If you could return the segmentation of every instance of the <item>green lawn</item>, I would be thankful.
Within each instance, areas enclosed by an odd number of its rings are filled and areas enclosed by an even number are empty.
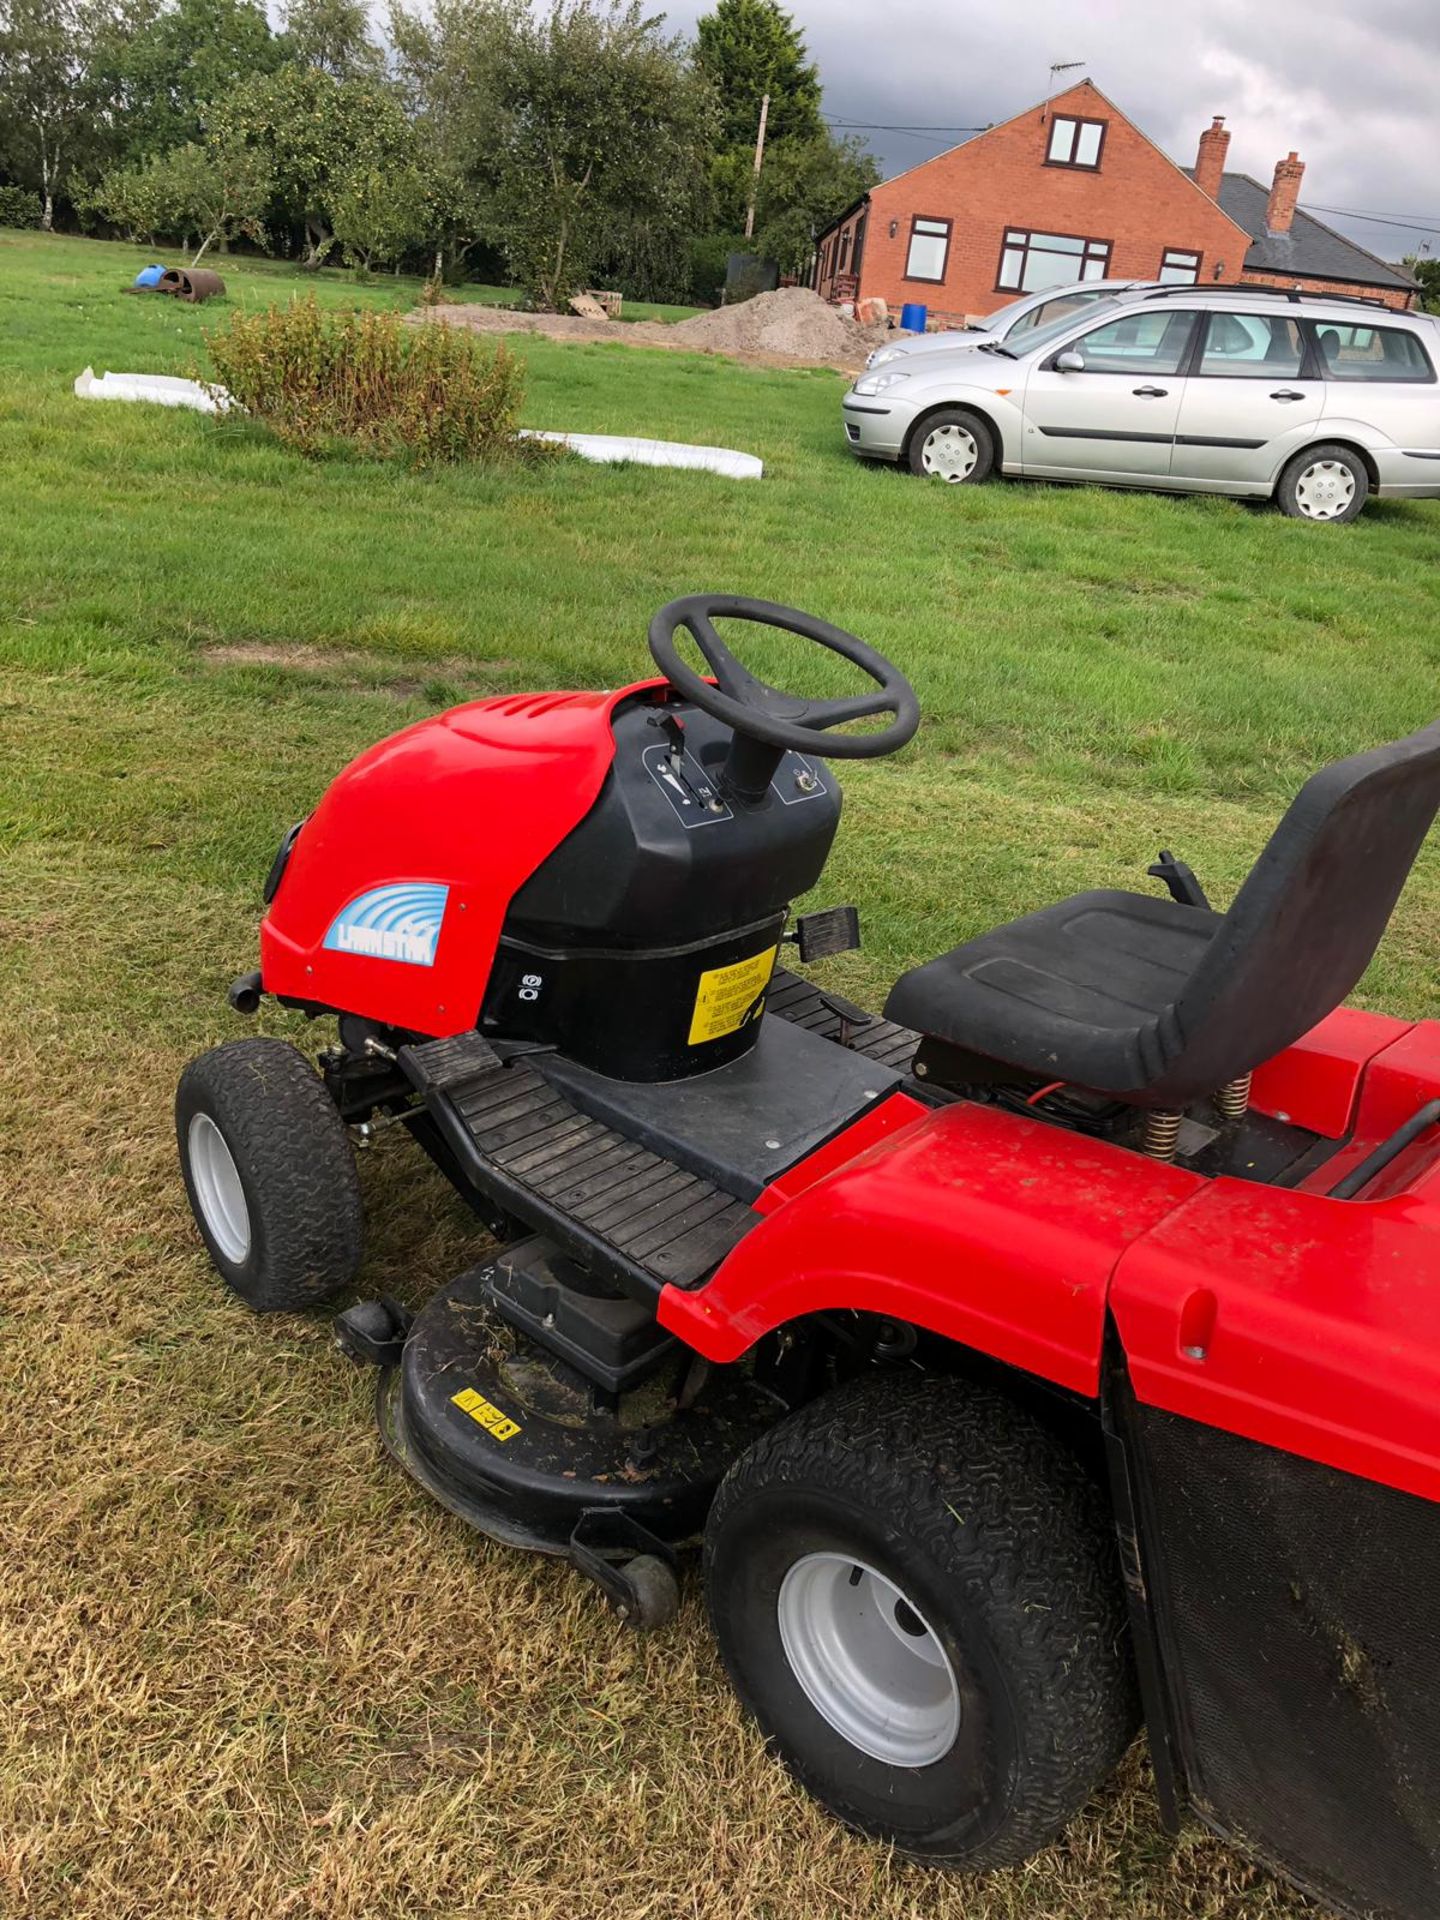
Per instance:
[[[1040,1862],[981,1884],[940,1881],[837,1832],[767,1762],[730,1703],[692,1595],[676,1628],[628,1640],[563,1571],[479,1544],[380,1462],[364,1381],[332,1355],[323,1323],[250,1321],[221,1296],[188,1226],[167,1128],[174,1079],[188,1054],[235,1031],[223,986],[254,961],[259,886],[278,836],[354,751],[445,702],[508,689],[616,684],[646,672],[645,620],[669,596],[711,587],[793,602],[860,632],[915,678],[927,720],[913,748],[847,774],[849,808],[823,898],[860,902],[868,946],[823,977],[873,999],[898,969],[1013,913],[1090,884],[1136,884],[1160,844],[1176,847],[1226,901],[1289,795],[1313,766],[1434,718],[1440,657],[1440,504],[1377,504],[1352,528],[1322,529],[1228,502],[999,484],[956,492],[854,464],[840,443],[838,375],[746,369],[717,358],[525,339],[528,424],[705,440],[762,454],[762,483],[573,463],[420,477],[346,460],[307,465],[245,425],[73,398],[80,369],[189,371],[224,312],[124,296],[139,250],[0,232],[0,995],[6,1208],[0,1235],[0,1513],[0,1912],[43,1917],[506,1915],[506,1920],[840,1916],[842,1920],[1291,1920],[1310,1909],[1203,1837],[1164,1840],[1138,1767]],[[419,1298],[472,1251],[459,1210],[393,1141],[362,1166],[373,1247],[363,1285]],[[1427,851],[1361,998],[1409,1016],[1439,1014],[1440,861]],[[262,304],[302,285],[288,268],[221,260],[234,300]],[[415,283],[323,275],[322,302],[409,305]],[[780,640],[754,652],[761,671],[819,689],[825,668]]]

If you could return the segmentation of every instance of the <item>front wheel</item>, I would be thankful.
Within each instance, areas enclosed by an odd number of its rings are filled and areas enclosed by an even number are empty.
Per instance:
[[[1283,471],[1276,496],[1282,512],[1288,516],[1329,523],[1350,522],[1362,511],[1369,493],[1369,477],[1363,461],[1349,448],[1339,445],[1322,445],[1304,451],[1289,462]]]
[[[224,1281],[256,1311],[300,1311],[323,1304],[353,1280],[361,1259],[363,1229],[358,1179],[346,1129],[323,1083],[296,1048],[275,1038],[253,1037],[222,1044],[189,1063],[175,1095],[177,1142],[186,1189],[202,1238]]]
[[[907,462],[915,475],[943,480],[950,485],[981,482],[987,478],[994,465],[994,439],[989,427],[979,417],[962,409],[950,409],[929,417],[913,432]]]
[[[1017,1863],[1053,1837],[1125,1751],[1136,1723],[1122,1587],[1104,1502],[1077,1461],[1049,1432],[1001,1395],[945,1377],[873,1375],[821,1398],[764,1436],[730,1471],[713,1506],[705,1537],[707,1598],[724,1662],[739,1696],[797,1779],[845,1823],[930,1862],[984,1869]]]

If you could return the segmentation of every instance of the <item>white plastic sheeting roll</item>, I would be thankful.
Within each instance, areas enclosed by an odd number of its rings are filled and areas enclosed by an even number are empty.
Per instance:
[[[705,471],[736,479],[761,478],[764,470],[759,457],[730,449],[630,436],[521,430],[521,437],[564,446],[583,459],[600,464],[631,463],[663,468]],[[73,384],[76,396],[94,399],[144,402],[223,415],[233,403],[223,387],[210,391],[196,381],[175,376],[117,372],[97,376],[88,366]]]

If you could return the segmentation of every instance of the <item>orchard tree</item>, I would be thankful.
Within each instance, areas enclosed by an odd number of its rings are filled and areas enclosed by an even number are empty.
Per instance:
[[[494,200],[497,234],[515,273],[542,309],[560,307],[642,214],[684,236],[713,134],[712,100],[679,42],[661,37],[659,21],[646,17],[638,0],[552,0],[550,12],[540,19],[520,13],[502,38],[494,74],[496,174]]]
[[[409,157],[412,132],[397,94],[382,81],[358,80],[338,81],[320,69],[292,63],[241,85],[214,106],[210,115],[211,130],[224,141],[254,149],[264,156],[274,177],[277,206],[285,218],[304,224],[306,239],[305,268],[319,268],[336,242],[332,211],[344,179],[361,165],[383,166]]]
[[[151,239],[164,232],[197,242],[190,265],[196,265],[213,244],[226,248],[232,239],[242,234],[263,248],[266,240],[264,217],[274,192],[274,178],[266,155],[241,143],[212,135],[203,142],[190,142],[134,166],[109,170],[89,196],[89,201],[106,219],[136,238]]]
[[[437,215],[435,281],[460,265],[474,246],[495,236],[498,171],[496,85],[501,55],[526,8],[522,0],[443,0],[414,13],[392,0],[388,34],[394,53],[396,81],[432,171],[431,190]]]

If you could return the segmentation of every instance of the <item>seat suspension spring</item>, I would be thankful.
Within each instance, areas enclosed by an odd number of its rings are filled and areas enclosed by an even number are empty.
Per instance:
[[[1222,1118],[1231,1122],[1243,1120],[1248,1110],[1251,1090],[1251,1074],[1247,1073],[1227,1083],[1219,1089],[1215,1097],[1217,1108]]]
[[[1183,1113],[1178,1110],[1156,1109],[1146,1112],[1142,1145],[1145,1154],[1160,1161],[1171,1162],[1175,1159]]]

